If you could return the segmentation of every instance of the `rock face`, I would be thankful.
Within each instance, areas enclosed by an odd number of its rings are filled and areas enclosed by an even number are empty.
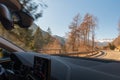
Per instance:
[[[54,35],[54,37],[58,39],[60,41],[61,45],[64,45],[65,43],[65,38],[63,37],[59,37],[61,36]]]
[[[63,37],[61,37],[57,35],[55,35],[51,36],[59,40],[62,46],[63,45],[65,44],[65,38]],[[31,29],[33,30],[33,34],[39,26],[35,25],[37,24],[32,24],[30,28]],[[47,34],[47,32],[41,29],[42,31],[43,36]]]
[[[120,47],[120,36],[118,36],[113,42],[113,43],[116,47]]]

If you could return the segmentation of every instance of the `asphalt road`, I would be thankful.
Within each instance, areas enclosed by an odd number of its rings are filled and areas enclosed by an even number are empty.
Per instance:
[[[108,59],[115,60],[119,60],[120,62],[120,52],[116,51],[108,50],[105,51],[104,49],[104,51],[98,54],[98,56],[94,56],[95,58]]]

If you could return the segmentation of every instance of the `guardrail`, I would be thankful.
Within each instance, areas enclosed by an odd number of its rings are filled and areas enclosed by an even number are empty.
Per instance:
[[[75,56],[80,57],[78,56],[83,57],[89,57],[93,55],[95,55],[99,53],[99,51],[92,51],[88,52],[76,52],[68,53],[56,54],[52,54],[50,55],[59,56]]]

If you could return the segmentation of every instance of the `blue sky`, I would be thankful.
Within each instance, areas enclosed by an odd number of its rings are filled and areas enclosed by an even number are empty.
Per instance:
[[[83,16],[87,13],[89,13],[97,17],[98,21],[98,28],[96,30],[96,37],[97,39],[114,38],[118,36],[118,30],[117,32],[118,24],[118,23],[120,19],[120,0],[46,0],[46,2],[48,6],[48,8],[44,10],[43,17],[42,17],[38,20],[36,22],[42,29],[46,31],[48,27],[50,27],[53,35],[65,36],[65,34],[69,32],[69,28],[68,27],[72,21],[72,20],[76,14],[80,13],[81,17],[85,17]]]

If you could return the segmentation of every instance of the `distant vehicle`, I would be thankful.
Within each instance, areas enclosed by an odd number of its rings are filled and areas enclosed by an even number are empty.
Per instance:
[[[14,44],[8,40],[4,38],[0,37],[0,80],[120,80],[120,62],[116,61],[108,60],[95,59],[87,58],[62,56],[56,56],[43,54],[32,52],[28,52],[22,49]],[[10,16],[11,15],[8,8],[9,8],[12,10],[21,10],[21,6],[17,0],[0,0],[0,20],[5,28],[5,29],[10,30],[14,27],[13,26],[14,22]],[[25,12],[23,12],[21,11],[21,14],[15,13],[19,18],[18,25],[22,26],[21,25],[25,28],[30,26],[33,21],[33,19],[30,15]],[[27,17],[24,19],[26,19],[31,22],[29,23],[25,23],[23,17]]]

